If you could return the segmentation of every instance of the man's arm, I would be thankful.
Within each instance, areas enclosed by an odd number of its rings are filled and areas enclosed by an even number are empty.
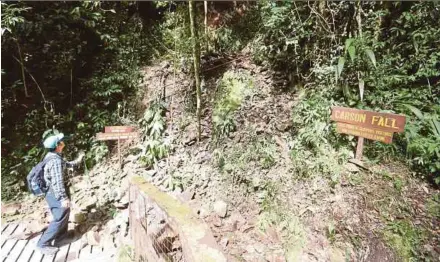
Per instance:
[[[84,153],[82,152],[80,152],[78,156],[75,160],[71,161],[65,161],[65,163],[67,168],[71,168],[76,167],[80,165],[84,156]]]
[[[57,200],[66,200],[68,199],[65,188],[63,174],[62,160],[60,159],[53,159],[54,162],[51,169],[50,168],[51,183],[53,187],[53,191]]]

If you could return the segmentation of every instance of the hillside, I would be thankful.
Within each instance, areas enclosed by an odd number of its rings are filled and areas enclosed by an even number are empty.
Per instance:
[[[439,221],[436,217],[438,211],[437,198],[439,191],[413,177],[410,170],[400,162],[368,163],[368,171],[349,163],[335,163],[338,179],[312,174],[308,177],[295,177],[294,163],[289,155],[289,143],[293,135],[288,131],[290,111],[302,98],[299,94],[274,93],[271,89],[270,70],[254,65],[243,56],[236,64],[227,66],[207,83],[206,89],[216,90],[229,75],[245,75],[251,86],[236,85],[232,88],[248,88],[253,91],[245,96],[234,114],[237,130],[218,141],[213,136],[211,111],[215,110],[215,103],[206,103],[202,122],[203,130],[203,140],[196,144],[196,130],[194,114],[185,110],[185,94],[189,78],[182,74],[167,78],[163,83],[167,87],[168,99],[172,105],[165,111],[163,136],[170,148],[165,157],[149,168],[142,164],[142,154],[135,150],[143,143],[137,140],[123,144],[123,170],[118,172],[116,152],[84,175],[80,174],[71,180],[75,209],[71,226],[81,232],[93,231],[103,236],[113,231],[117,247],[130,242],[125,236],[128,232],[122,218],[128,204],[128,178],[139,175],[180,200],[188,202],[198,216],[209,224],[218,242],[233,261],[385,261],[397,261],[411,257],[414,249],[427,257],[435,258],[439,256],[438,243]],[[145,98],[139,99],[139,103],[149,107],[151,98],[161,95],[156,86],[162,74],[169,75],[163,63],[143,69],[144,77]],[[19,217],[32,221],[38,218],[51,217],[42,213],[45,203],[31,199],[29,204],[22,203]],[[97,242],[86,233],[83,244],[109,245],[103,237]],[[41,224],[35,227],[35,232],[48,221],[40,220]],[[205,94],[204,101],[213,101]],[[16,215],[6,220],[17,220]]]

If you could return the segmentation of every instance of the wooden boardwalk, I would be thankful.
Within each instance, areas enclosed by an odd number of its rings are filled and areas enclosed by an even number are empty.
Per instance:
[[[21,224],[11,223],[2,226],[1,233],[1,262],[49,262],[84,261],[105,262],[116,261],[116,250],[112,249],[104,250],[102,247],[87,245],[81,249],[81,239],[67,245],[61,247],[59,251],[53,256],[46,256],[41,254],[36,248],[36,244],[41,236],[41,233],[34,237],[28,240],[20,240],[13,237],[26,231],[26,228]]]

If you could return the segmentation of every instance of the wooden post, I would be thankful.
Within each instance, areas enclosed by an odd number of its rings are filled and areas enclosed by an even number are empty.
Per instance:
[[[362,137],[358,137],[358,141],[356,150],[356,154],[355,158],[360,161],[362,161],[363,147],[364,142],[364,138]]]
[[[118,138],[118,153],[119,167],[120,171],[122,168],[121,160],[120,147],[120,138]]]

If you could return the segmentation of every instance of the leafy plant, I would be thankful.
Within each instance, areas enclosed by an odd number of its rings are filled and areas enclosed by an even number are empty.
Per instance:
[[[440,113],[440,107],[437,108],[437,113],[432,114],[424,113],[414,106],[406,104],[405,106],[416,116],[416,119],[408,123],[408,127],[406,130],[405,134],[407,145],[407,152],[414,162],[420,166],[425,167],[430,172],[434,174],[440,172],[440,119],[439,121]],[[440,184],[440,175],[434,178],[436,183]]]
[[[218,93],[213,113],[213,117],[214,132],[217,138],[221,138],[227,136],[230,132],[234,131],[236,126],[234,118],[235,116],[235,112],[240,106],[243,100],[244,99],[251,94],[253,83],[252,79],[246,74],[242,73],[233,73],[228,71],[223,76],[218,86],[219,93]]]
[[[150,166],[160,159],[164,157],[168,154],[169,146],[163,139],[163,133],[165,129],[165,125],[164,114],[166,109],[164,104],[160,102],[152,104],[145,112],[143,117],[139,121],[140,129],[142,133],[142,144],[135,147],[140,150],[140,161],[144,163],[145,165]]]

